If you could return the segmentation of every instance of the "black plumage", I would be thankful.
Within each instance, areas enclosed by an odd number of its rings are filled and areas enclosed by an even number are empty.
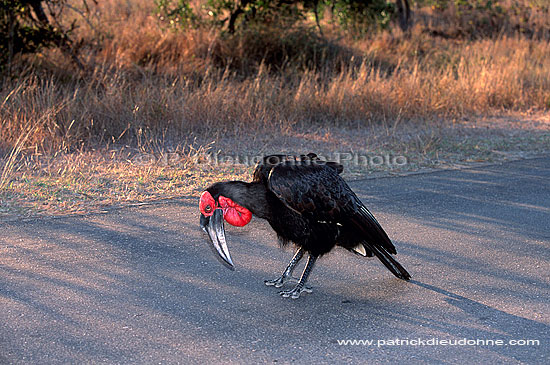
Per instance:
[[[363,204],[339,174],[343,171],[343,166],[337,163],[320,161],[315,154],[297,156],[277,155],[266,156],[258,164],[255,169],[252,182],[248,183],[238,181],[217,183],[206,189],[216,201],[222,196],[249,210],[253,215],[267,220],[284,244],[291,242],[298,247],[296,254],[281,277],[275,280],[266,281],[266,285],[282,286],[290,277],[295,266],[305,253],[309,254],[308,263],[300,280],[294,289],[280,293],[284,296],[299,297],[300,293],[306,290],[305,283],[316,259],[332,250],[337,245],[364,256],[376,256],[396,276],[405,280],[410,279],[410,275],[392,256],[397,251],[386,233],[372,214]]]

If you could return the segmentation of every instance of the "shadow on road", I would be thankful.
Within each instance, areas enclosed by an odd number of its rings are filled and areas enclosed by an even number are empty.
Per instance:
[[[515,359],[519,361],[537,360],[541,360],[541,356],[533,351],[533,346],[517,346],[512,350],[507,344],[515,340],[535,339],[540,341],[544,345],[547,338],[541,338],[540,335],[550,333],[550,327],[546,324],[511,314],[491,307],[457,294],[453,293],[441,288],[414,280],[410,280],[412,284],[445,296],[444,300],[452,306],[462,311],[467,315],[475,319],[475,321],[487,329],[471,326],[456,325],[450,326],[446,323],[440,322],[434,322],[427,324],[436,330],[440,330],[444,329],[449,335],[459,339],[463,338],[470,339],[479,339],[483,340],[492,339],[502,339],[505,345],[501,346],[491,346],[490,350]]]
[[[280,298],[274,289],[263,286],[263,279],[277,277],[291,255],[291,251],[282,252],[267,224],[257,220],[243,229],[228,228],[227,237],[238,271],[232,272],[220,265],[207,247],[207,239],[198,226],[195,198],[143,208],[125,209],[104,215],[3,223],[0,241],[0,322],[0,361],[17,362],[23,358],[30,363],[50,358],[63,362],[159,362],[180,362],[315,361],[337,360],[345,362],[408,360],[437,361],[467,358],[483,361],[515,361],[539,362],[547,358],[549,280],[547,270],[550,265],[547,228],[550,191],[539,183],[550,171],[542,169],[511,174],[488,169],[354,183],[354,188],[395,240],[400,260],[414,277],[409,283],[394,278],[377,261],[363,259],[339,249],[321,259],[310,280],[315,292],[296,301]],[[389,339],[398,338],[483,339],[540,339],[542,346],[484,346],[456,348],[383,347],[339,346],[338,339]]]

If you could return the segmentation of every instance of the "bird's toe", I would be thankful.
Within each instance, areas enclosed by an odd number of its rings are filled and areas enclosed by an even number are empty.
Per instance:
[[[283,286],[285,282],[285,278],[281,276],[281,277],[278,278],[273,280],[266,280],[264,281],[265,285],[269,286],[273,286],[277,288],[279,288]]]
[[[295,289],[279,292],[279,294],[283,297],[287,298],[289,297],[293,299],[298,299],[302,293],[312,293],[312,288],[310,287],[303,287],[301,288],[297,287],[293,288]]]
[[[291,297],[291,298],[295,299],[299,298],[300,294],[302,294],[298,291],[290,290],[286,291],[283,291],[279,292],[280,295],[285,298]]]

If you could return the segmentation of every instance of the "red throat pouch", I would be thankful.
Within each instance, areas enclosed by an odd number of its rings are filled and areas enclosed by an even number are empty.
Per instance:
[[[247,209],[239,205],[228,198],[221,196],[218,199],[220,206],[224,212],[224,219],[230,224],[234,226],[242,227],[249,223],[252,218],[252,213]]]

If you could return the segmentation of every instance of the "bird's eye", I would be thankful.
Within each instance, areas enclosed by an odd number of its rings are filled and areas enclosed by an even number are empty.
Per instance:
[[[207,205],[204,209],[206,213],[210,213],[212,210],[212,209],[211,205]]]

